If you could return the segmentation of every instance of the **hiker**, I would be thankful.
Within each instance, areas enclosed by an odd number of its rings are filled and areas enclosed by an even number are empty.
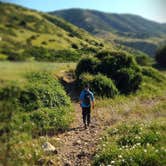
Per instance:
[[[87,129],[87,125],[88,127],[90,123],[91,113],[91,105],[93,110],[94,108],[94,97],[93,93],[89,90],[89,84],[85,85],[84,91],[83,89],[80,95],[80,105],[82,108],[82,116],[85,129]]]

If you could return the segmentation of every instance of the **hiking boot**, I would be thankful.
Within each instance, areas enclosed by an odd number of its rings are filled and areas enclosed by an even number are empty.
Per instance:
[[[84,129],[87,129],[87,125],[85,123],[84,125]]]

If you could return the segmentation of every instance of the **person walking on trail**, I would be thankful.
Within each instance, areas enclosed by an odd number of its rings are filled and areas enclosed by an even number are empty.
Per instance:
[[[84,86],[86,87],[81,91],[80,98],[80,105],[82,108],[82,116],[85,129],[88,129],[86,128],[90,125],[91,117],[91,106],[93,110],[94,108],[94,97],[93,93],[88,89],[90,88],[88,84]]]

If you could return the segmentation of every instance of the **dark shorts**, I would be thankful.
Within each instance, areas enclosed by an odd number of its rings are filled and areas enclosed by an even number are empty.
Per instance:
[[[82,113],[83,123],[86,124],[90,124],[91,115],[90,117],[91,110],[91,107],[82,107]]]

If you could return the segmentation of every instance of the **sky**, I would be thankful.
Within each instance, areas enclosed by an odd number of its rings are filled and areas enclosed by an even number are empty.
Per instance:
[[[106,12],[113,13],[125,13],[136,14],[144,17],[148,19],[163,23],[166,23],[166,12],[164,12],[164,10],[166,11],[166,0],[0,0],[0,1],[13,3],[18,4],[22,6],[37,10],[46,12],[51,11],[59,10],[63,9],[74,8],[93,9]]]

